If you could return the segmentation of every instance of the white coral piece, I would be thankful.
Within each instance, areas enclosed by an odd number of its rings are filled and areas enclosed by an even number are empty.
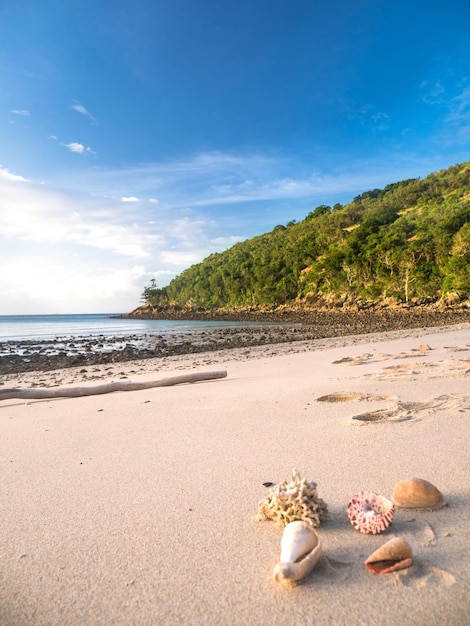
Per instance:
[[[295,520],[302,520],[314,527],[319,527],[321,518],[323,519],[328,515],[327,504],[318,496],[316,483],[301,477],[300,473],[295,468],[292,473],[291,482],[284,481],[274,486],[269,494],[258,506],[258,513],[262,519],[270,519],[284,526]]]

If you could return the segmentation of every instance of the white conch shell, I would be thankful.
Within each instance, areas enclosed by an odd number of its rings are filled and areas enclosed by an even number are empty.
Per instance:
[[[312,526],[303,521],[297,520],[286,525],[281,540],[281,547],[280,562],[274,567],[273,577],[276,582],[296,582],[307,576],[314,567],[321,555],[321,543],[317,534]]]

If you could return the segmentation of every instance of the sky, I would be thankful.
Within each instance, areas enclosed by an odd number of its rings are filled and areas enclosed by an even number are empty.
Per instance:
[[[304,217],[320,204],[347,203],[360,193],[408,178],[420,177],[470,159],[470,3],[465,0],[222,0],[0,0],[0,315],[60,313],[115,313],[131,311],[141,303],[141,293],[153,278],[161,288],[189,266],[242,241]]]

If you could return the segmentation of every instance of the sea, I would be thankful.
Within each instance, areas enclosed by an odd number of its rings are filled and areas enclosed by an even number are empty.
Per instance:
[[[118,318],[119,314],[107,313],[94,314],[28,315],[0,315],[0,355],[17,353],[21,354],[25,352],[25,345],[38,343],[50,353],[60,351],[73,341],[78,349],[90,341],[100,341],[100,350],[118,349],[130,342],[139,347],[144,347],[150,344],[153,336],[159,335],[170,341],[173,336],[189,335],[213,329],[257,327],[267,326],[261,322],[202,321],[182,320],[151,320]]]

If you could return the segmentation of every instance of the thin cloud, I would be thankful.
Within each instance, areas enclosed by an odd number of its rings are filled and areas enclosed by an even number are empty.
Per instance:
[[[357,106],[350,103],[342,104],[344,111],[344,115],[349,121],[358,123],[362,126],[370,129],[374,132],[382,132],[389,129],[389,115],[382,111],[377,111],[374,105],[368,104]]]
[[[138,198],[134,196],[125,196],[121,198],[121,202],[126,203],[134,203],[139,202],[139,198]]]
[[[430,104],[432,105],[445,103],[446,99],[446,90],[443,85],[441,80],[438,80],[433,83],[427,82],[429,81],[424,81],[420,84],[420,88],[423,92],[422,99],[426,104]]]
[[[271,202],[273,211],[278,208],[285,213],[285,221],[294,218],[292,206],[288,202],[314,202],[317,197],[322,203],[330,196],[332,203],[352,199],[357,192],[387,184],[391,180],[397,180],[427,173],[435,168],[435,162],[418,159],[407,160],[401,153],[385,155],[382,160],[371,162],[350,162],[338,172],[324,166],[320,171],[294,159],[259,155],[234,155],[218,153],[209,153],[178,161],[145,164],[123,169],[111,169],[97,168],[86,173],[77,173],[66,181],[66,186],[85,187],[96,196],[120,198],[122,202],[142,201],[149,210],[199,210],[203,213],[217,213],[217,220],[239,224],[237,210],[221,212],[223,206],[261,202]],[[385,124],[388,119],[377,113],[376,124]],[[126,191],[130,188],[136,191],[135,196],[127,196]],[[231,231],[229,235],[238,236],[242,233]],[[319,155],[325,163],[327,155]],[[247,224],[252,217],[244,216]],[[152,202],[158,193],[158,203]],[[350,198],[344,198],[345,193],[350,194]]]
[[[437,139],[442,143],[448,145],[467,141],[470,133],[470,89],[469,80],[466,76],[462,77],[449,70],[438,79],[433,81],[423,81],[420,86],[423,93],[422,100],[427,105],[440,108],[442,112],[442,129],[437,135]]]
[[[453,129],[453,133],[442,134],[442,141],[448,145],[457,144],[466,145],[470,136],[470,85],[463,90],[463,91],[453,98],[449,104],[448,113],[445,119],[447,126]]]
[[[450,111],[447,120],[459,123],[463,122],[467,123],[470,122],[470,86],[468,86],[451,100],[449,107]]]
[[[32,116],[29,110],[18,110],[14,109],[16,110],[10,110],[10,113],[21,116],[26,117]]]
[[[91,120],[92,122],[96,123],[97,121],[95,117],[87,110],[85,106],[78,102],[76,102],[70,107],[75,111]]]

